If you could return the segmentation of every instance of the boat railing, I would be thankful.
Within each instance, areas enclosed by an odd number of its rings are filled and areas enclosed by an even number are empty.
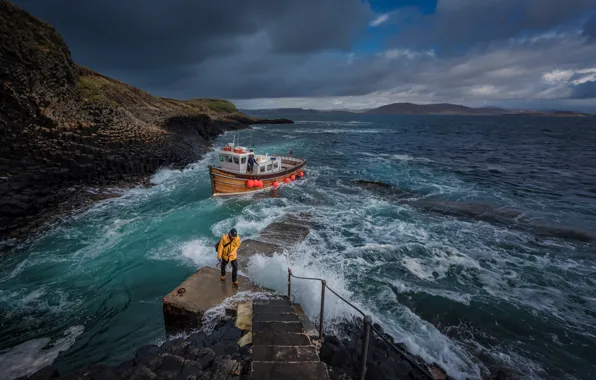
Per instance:
[[[289,161],[299,163],[303,162],[304,160],[302,159],[290,156],[278,155],[273,155],[270,157],[274,157],[281,160],[285,161]]]
[[[288,297],[291,301],[291,281],[292,277],[297,279],[319,281],[321,282],[321,297],[319,321],[319,339],[321,340],[323,336],[324,315],[325,297],[325,290],[327,289],[345,303],[362,315],[363,319],[363,326],[361,366],[358,379],[364,380],[366,373],[366,365],[368,354],[369,339],[371,330],[394,350],[414,368],[415,368],[429,380],[433,380],[434,376],[430,372],[428,368],[424,368],[414,360],[403,350],[394,344],[380,331],[372,324],[372,318],[357,307],[348,301],[327,285],[326,280],[319,278],[303,277],[295,276],[290,268],[288,268]]]

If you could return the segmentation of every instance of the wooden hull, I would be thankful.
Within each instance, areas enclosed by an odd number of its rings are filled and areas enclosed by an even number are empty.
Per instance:
[[[248,173],[246,174],[233,173],[214,167],[209,167],[210,176],[213,196],[222,196],[243,195],[268,189],[273,187],[273,183],[277,181],[281,188],[284,184],[284,180],[294,175],[298,178],[301,171],[304,171],[306,164],[306,160],[300,160],[301,162],[277,173],[265,174],[261,175]],[[247,180],[256,179],[263,181],[263,187],[259,188],[255,187],[251,188],[247,188]]]

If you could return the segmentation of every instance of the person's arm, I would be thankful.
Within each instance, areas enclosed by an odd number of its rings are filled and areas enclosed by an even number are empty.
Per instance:
[[[232,242],[231,244],[232,252],[236,252],[239,248],[241,244],[241,240],[239,236],[237,236]]]
[[[223,252],[223,238],[224,237],[220,238],[219,245],[218,244],[217,254],[218,260],[221,260]]]

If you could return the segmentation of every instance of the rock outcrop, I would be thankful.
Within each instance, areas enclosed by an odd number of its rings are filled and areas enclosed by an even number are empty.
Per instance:
[[[0,1],[0,239],[21,236],[43,221],[84,186],[122,185],[137,182],[161,166],[180,167],[197,160],[208,150],[210,140],[224,131],[246,128],[252,123],[286,123],[290,120],[268,121],[249,117],[240,113],[231,102],[213,99],[196,99],[185,101],[157,97],[128,85],[75,64],[67,46],[53,27],[22,10],[6,0]]]
[[[243,332],[235,327],[233,322],[229,320],[222,320],[214,329],[211,335],[201,331],[187,337],[170,340],[160,346],[154,345],[143,346],[137,350],[134,357],[125,361],[114,367],[98,364],[63,375],[53,366],[45,367],[28,377],[23,377],[16,380],[77,379],[116,379],[147,380],[164,379],[231,380],[248,379],[250,368],[251,355],[248,347],[239,347],[237,343]]]

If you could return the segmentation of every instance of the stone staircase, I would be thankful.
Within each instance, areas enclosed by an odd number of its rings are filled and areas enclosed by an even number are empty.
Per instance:
[[[277,300],[253,301],[252,338],[252,359],[251,380],[330,380],[326,365],[319,360],[317,349],[311,340],[314,328],[305,316],[300,305],[293,305],[287,297]]]

